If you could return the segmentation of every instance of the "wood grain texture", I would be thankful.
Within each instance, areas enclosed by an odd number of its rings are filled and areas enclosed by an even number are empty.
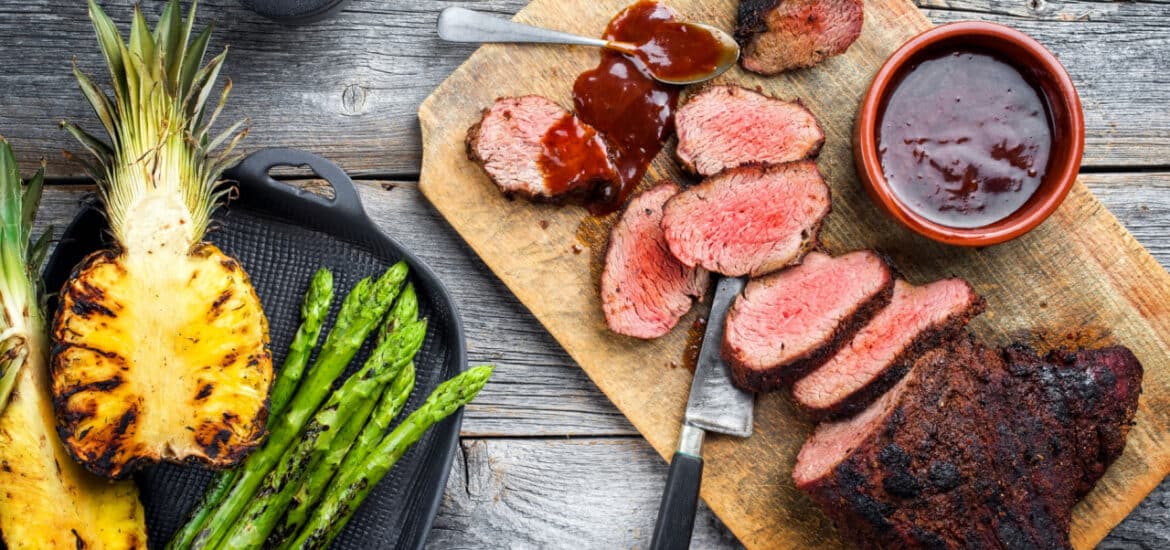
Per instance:
[[[664,485],[667,469],[654,451],[644,441],[632,439],[540,440],[518,439],[465,439],[448,483],[442,507],[428,542],[428,548],[467,549],[567,548],[609,550],[620,548],[646,548],[657,510],[657,499]],[[1162,550],[1170,546],[1170,483],[1164,484],[1098,546],[1099,550]],[[699,506],[691,548],[705,550],[735,549],[743,547],[705,506]]]
[[[666,473],[660,460],[640,439],[625,439],[559,441],[553,440],[505,440],[463,439],[460,453],[453,468],[441,510],[428,541],[428,547],[489,549],[542,548],[616,549],[648,547]],[[738,547],[736,539],[704,506],[700,504],[691,547],[705,549]]]
[[[463,426],[464,445],[450,476],[444,502],[427,547],[437,548],[596,548],[643,547],[656,515],[656,504],[667,470],[662,460],[637,433],[550,336],[449,228],[436,211],[428,205],[413,182],[361,181],[358,186],[367,210],[388,233],[413,250],[436,269],[463,308],[472,363],[493,362],[499,366],[492,382],[468,409]],[[1170,249],[1164,239],[1170,231],[1170,174],[1110,174],[1085,176],[1085,183],[1153,253],[1163,266],[1170,266]],[[1170,548],[1170,480],[1163,482],[1099,547],[1120,550]],[[93,190],[91,186],[55,185],[46,189],[36,233],[49,226],[63,227],[77,214],[82,198]],[[698,513],[695,548],[713,549],[741,547],[705,505]],[[490,484],[472,486],[467,478],[490,479]],[[591,436],[584,439],[562,440],[551,437]],[[523,505],[537,501],[545,506]],[[563,499],[566,493],[580,498]]]
[[[892,49],[930,24],[911,4],[898,0],[869,0],[864,33],[848,53],[812,69],[766,80],[734,71],[725,78],[787,98],[799,97],[823,121],[828,141],[818,163],[834,190],[834,211],[826,225],[825,242],[834,252],[873,247],[891,256],[911,281],[922,282],[953,275],[966,277],[989,301],[989,312],[972,325],[990,343],[1021,339],[1041,345],[1090,345],[1118,341],[1132,348],[1146,367],[1144,394],[1126,452],[1075,512],[1072,537],[1077,548],[1093,547],[1170,471],[1170,448],[1166,446],[1170,416],[1170,277],[1083,185],[1078,185],[1051,220],[1027,236],[1006,245],[979,250],[961,250],[934,244],[908,233],[880,214],[863,194],[855,178],[848,146],[853,114],[869,79]],[[548,329],[649,442],[665,456],[674,448],[691,374],[667,365],[682,353],[686,331],[678,330],[659,340],[645,343],[617,337],[606,331],[587,254],[573,254],[585,215],[581,209],[541,206],[503,200],[481,171],[464,157],[463,138],[467,128],[496,96],[538,92],[566,104],[573,76],[596,62],[595,52],[563,48],[484,46],[420,107],[425,156],[419,187],[468,243]],[[710,437],[702,497],[749,548],[838,546],[831,524],[793,487],[789,476],[796,453],[810,427],[780,395],[768,395],[758,400],[755,435],[747,441]],[[536,0],[517,19],[595,35],[625,2],[602,0],[572,7],[549,0]],[[730,26],[734,1],[702,2],[674,2],[686,16]],[[678,175],[675,167],[664,154],[651,169],[650,178]]]
[[[333,19],[302,27],[281,27],[245,10],[237,0],[200,1],[200,23],[216,22],[211,52],[232,45],[223,74],[235,83],[223,122],[251,116],[251,136],[242,143],[245,150],[287,145],[310,150],[336,161],[353,174],[417,175],[422,154],[415,108],[474,49],[471,45],[443,43],[435,35],[434,24],[440,9],[455,4],[509,16],[525,5],[526,0],[355,0]],[[989,19],[1015,26],[1035,36],[1065,61],[1084,101],[1087,130],[1086,166],[1165,165],[1170,136],[1170,79],[1164,65],[1170,53],[1170,4],[1154,2],[1015,0],[919,0],[936,23],[962,19]],[[0,54],[5,70],[0,72],[0,132],[12,140],[23,163],[47,156],[51,176],[80,176],[79,166],[65,161],[59,151],[77,146],[56,124],[63,117],[96,129],[96,120],[77,89],[69,65],[75,55],[80,67],[105,79],[83,2],[2,0],[0,8]],[[125,29],[134,0],[102,0],[102,4]],[[151,21],[161,9],[161,0],[141,1]]]

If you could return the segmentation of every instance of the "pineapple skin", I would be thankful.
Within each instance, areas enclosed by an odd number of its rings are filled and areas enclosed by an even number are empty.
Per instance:
[[[56,433],[54,415],[49,398],[50,381],[45,357],[38,352],[31,355],[19,374],[11,401],[0,416],[0,531],[9,549],[53,549],[72,550],[83,548],[90,550],[147,548],[145,517],[134,483],[127,481],[112,483],[89,473],[73,460]],[[30,344],[31,350],[45,350],[48,344],[38,334]]]
[[[268,394],[273,374],[266,319],[260,301],[240,263],[209,243],[200,243],[188,253],[173,254],[157,249],[141,255],[102,250],[86,258],[62,290],[51,332],[54,343],[51,360],[52,392],[60,436],[73,456],[92,473],[118,480],[145,466],[162,461],[200,464],[217,469],[235,465],[262,442],[268,413]]]

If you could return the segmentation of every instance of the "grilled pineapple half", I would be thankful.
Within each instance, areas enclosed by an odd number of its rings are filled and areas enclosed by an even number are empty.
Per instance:
[[[113,549],[146,548],[144,513],[132,482],[111,483],[88,472],[74,462],[58,437],[50,396],[50,382],[46,360],[48,345],[35,276],[46,240],[28,248],[28,235],[40,192],[41,172],[23,193],[10,146],[0,138],[0,263],[4,267],[0,291],[3,313],[0,323],[5,337],[0,365],[12,394],[0,417],[0,533],[9,549]]]
[[[223,53],[201,67],[210,28],[189,42],[194,7],[185,23],[176,0],[169,2],[152,34],[137,7],[126,44],[112,22],[92,0],[89,9],[112,79],[114,95],[108,96],[76,68],[77,80],[112,140],[108,145],[71,124],[62,123],[98,160],[93,170],[117,247],[88,256],[63,288],[53,326],[52,387],[61,436],[76,458],[92,472],[116,479],[157,461],[194,462],[217,467],[232,466],[259,444],[264,432],[272,373],[265,314],[241,264],[208,242],[201,242],[212,212],[224,193],[219,180],[223,168],[235,161],[230,152],[243,134],[238,123],[214,138],[208,133],[231,87],[228,82],[214,111],[204,108],[224,59]],[[223,152],[211,153],[226,142]]]

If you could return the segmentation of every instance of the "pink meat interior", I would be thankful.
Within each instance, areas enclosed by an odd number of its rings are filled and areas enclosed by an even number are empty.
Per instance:
[[[888,269],[880,258],[872,251],[859,251],[835,258],[816,252],[809,254],[800,265],[762,279],[752,281],[730,311],[725,337],[727,343],[741,364],[750,368],[763,369],[786,363],[816,349],[827,341],[847,317],[855,312],[861,304],[873,298],[889,281]]]
[[[481,121],[476,146],[476,153],[483,161],[484,168],[505,191],[524,191],[531,195],[546,194],[544,173],[539,165],[543,150],[543,137],[550,128],[569,112],[554,102],[539,96],[500,98],[489,109]]]
[[[667,204],[663,226],[671,250],[685,265],[700,265],[709,270],[732,276],[761,274],[784,266],[797,259],[811,233],[830,208],[829,190],[813,162],[802,161],[771,168],[745,167],[722,173],[682,193]]]
[[[896,385],[859,414],[841,421],[821,423],[806,441],[799,452],[793,473],[793,480],[799,488],[812,483],[828,474],[858,446],[866,440],[874,430],[879,429],[892,410],[900,401],[911,380],[918,375],[913,369]]]
[[[800,104],[772,98],[735,86],[716,86],[704,91],[690,99],[676,114],[676,126],[679,139],[677,153],[680,159],[701,175],[713,175],[725,169],[753,162],[761,162],[777,164],[808,158],[819,151],[824,134],[815,117]]]
[[[708,283],[709,275],[701,269],[689,268],[679,263],[668,250],[661,228],[662,204],[678,192],[678,186],[667,181],[633,198],[613,230],[601,283],[603,307],[608,326],[616,332],[640,338],[653,338],[665,335],[692,306],[692,297],[701,297]]]
[[[795,384],[793,390],[798,401],[812,408],[828,408],[842,398],[866,386],[886,370],[915,339],[922,332],[943,324],[948,318],[960,314],[971,306],[973,295],[968,284],[959,279],[945,279],[918,288],[902,280],[897,281],[891,303],[885,308],[828,362]]]

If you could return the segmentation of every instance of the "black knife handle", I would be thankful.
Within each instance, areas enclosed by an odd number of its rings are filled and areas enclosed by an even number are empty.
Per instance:
[[[650,548],[652,550],[685,550],[689,548],[699,495],[703,468],[702,458],[676,451],[672,459],[666,484],[663,494]]]

